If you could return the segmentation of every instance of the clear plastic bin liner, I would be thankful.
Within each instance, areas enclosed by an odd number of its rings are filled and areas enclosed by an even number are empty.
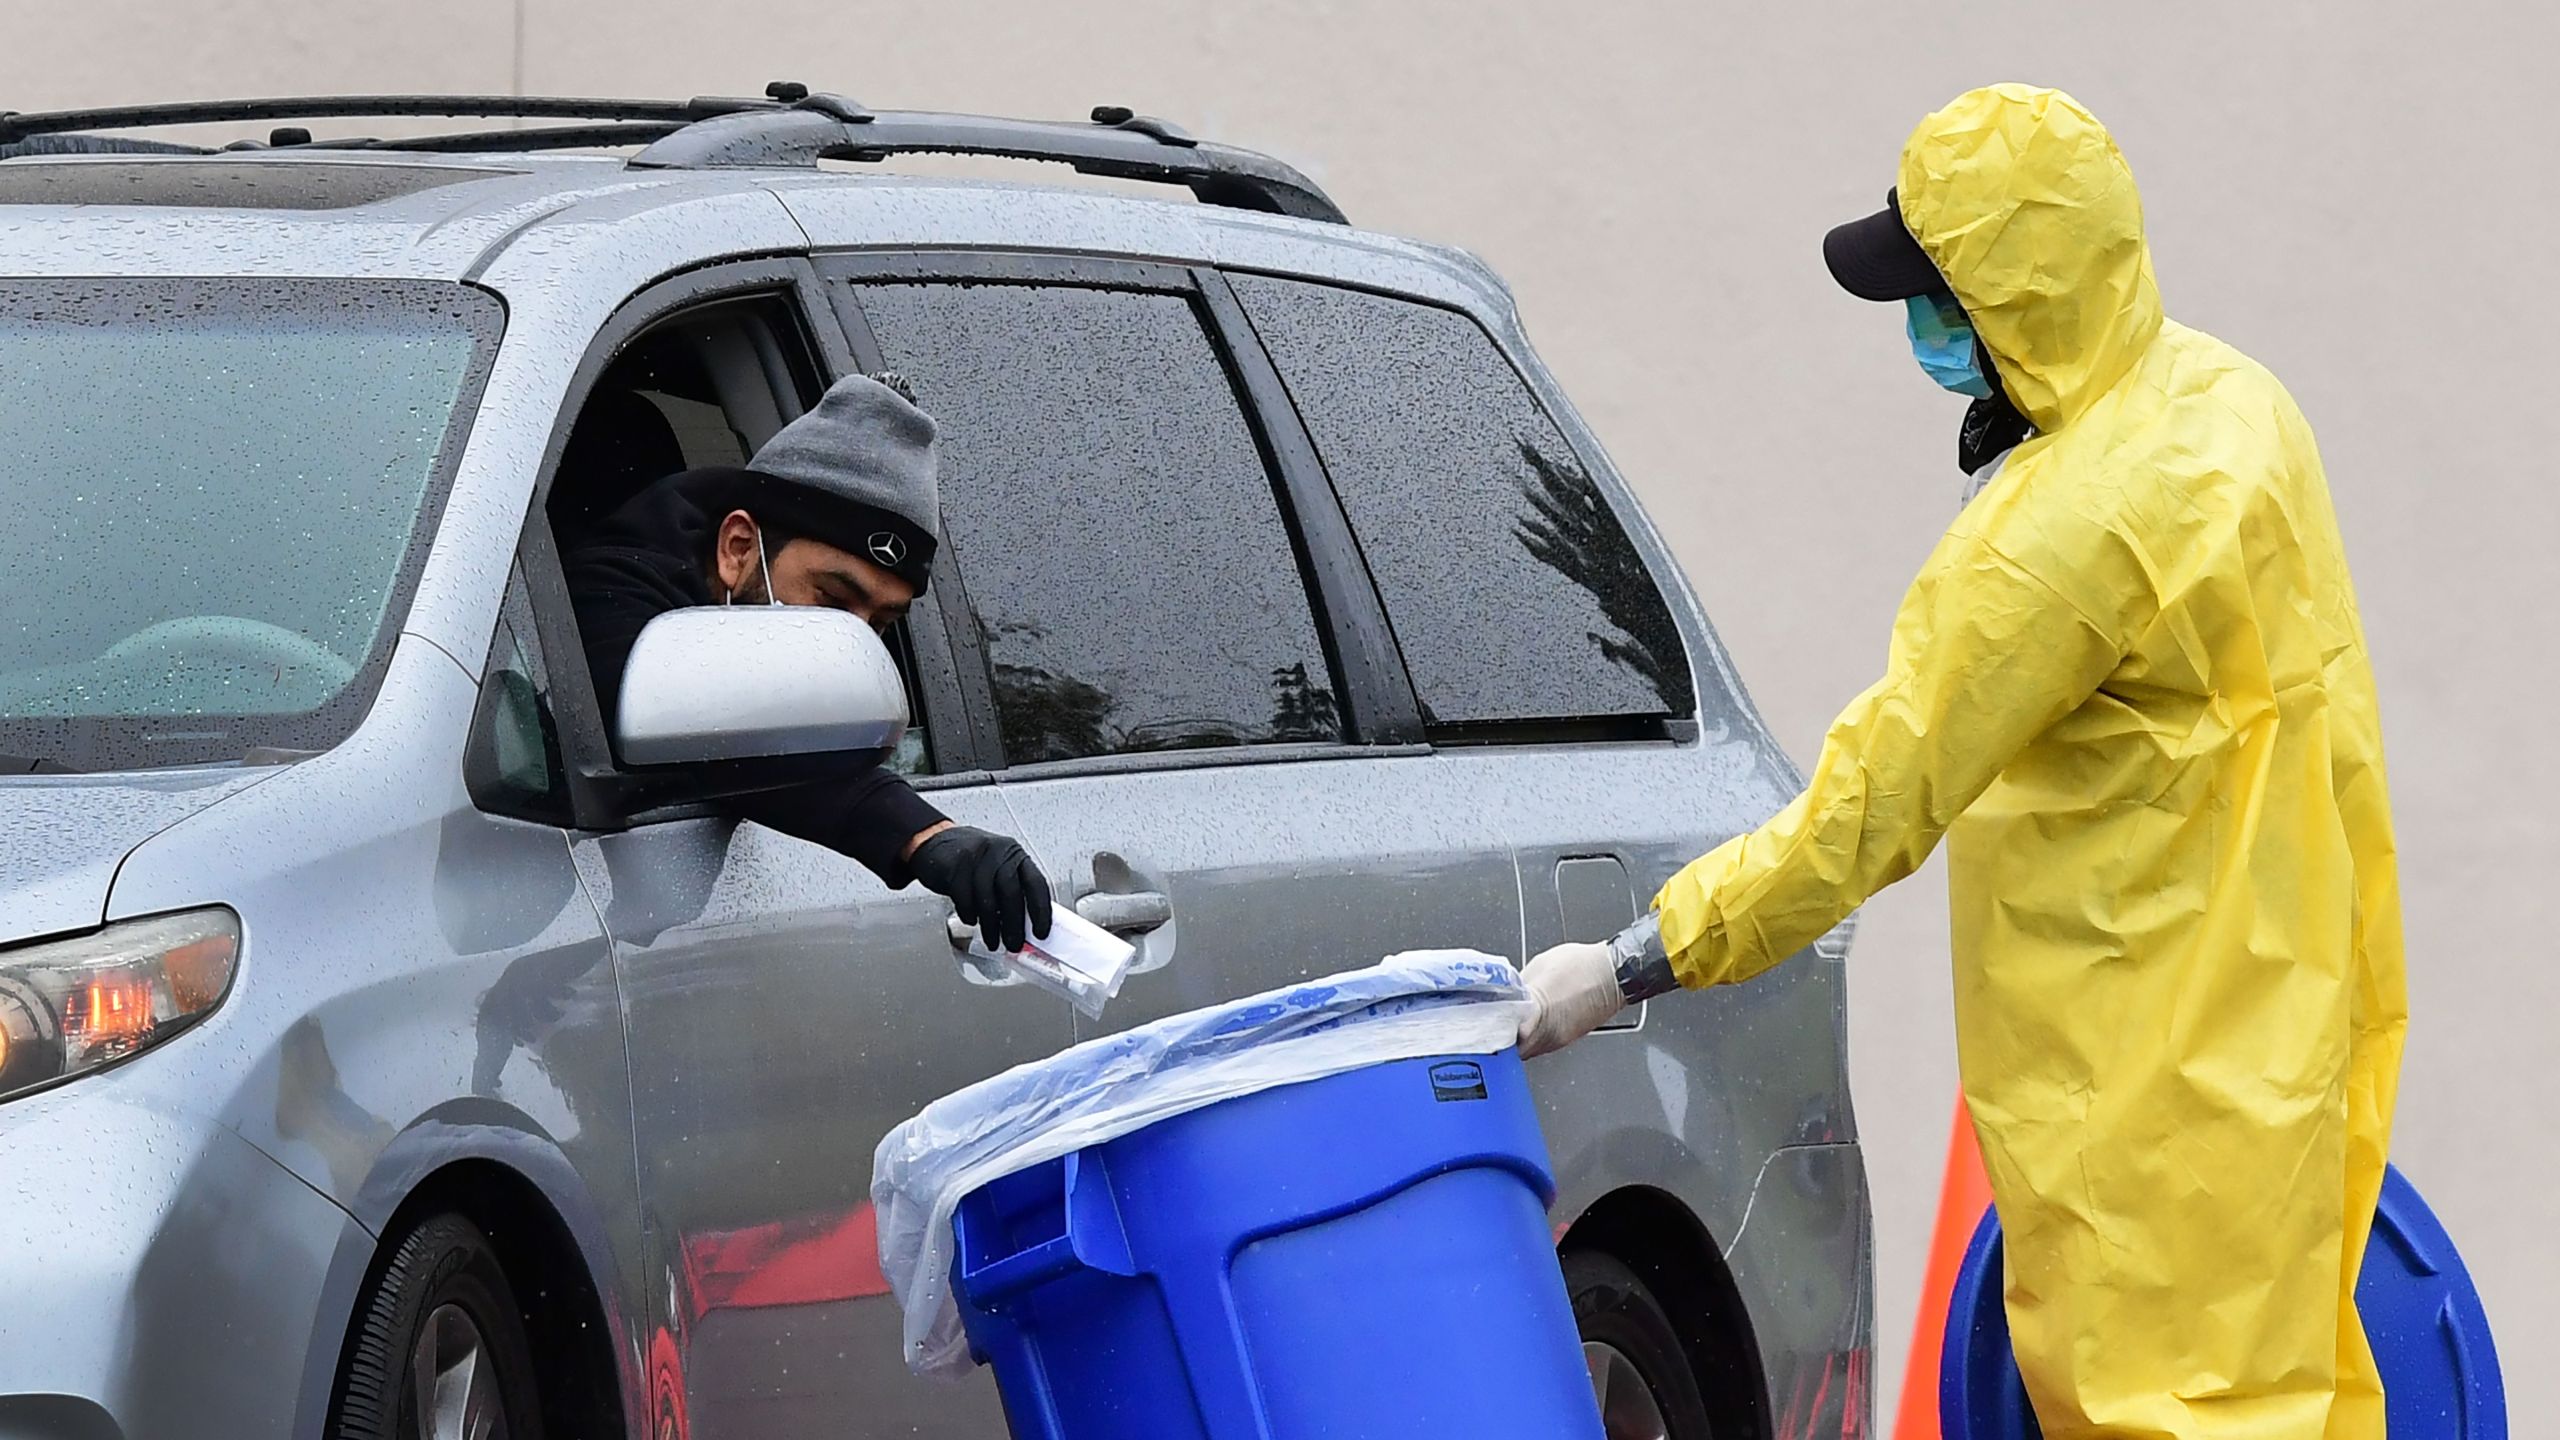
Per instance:
[[[1530,1007],[1515,967],[1509,961],[1470,950],[1401,952],[1378,965],[1155,1021],[1018,1067],[936,1101],[884,1137],[876,1152],[872,1185],[883,1271],[904,1308],[907,1361],[918,1374],[962,1374],[972,1363],[949,1285],[952,1216],[963,1197],[994,1179],[1220,1101],[1389,1061],[1441,1054],[1490,1054],[1512,1046]]]

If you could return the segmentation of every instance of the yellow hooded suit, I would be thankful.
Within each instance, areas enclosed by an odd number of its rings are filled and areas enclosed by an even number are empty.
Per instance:
[[[2309,425],[2272,374],[2223,343],[2164,319],[2130,170],[2106,130],[2067,94],[2006,84],[1965,94],[1921,123],[1901,154],[1897,192],[1903,219],[1969,314],[2008,395],[2036,427],[1938,545],[1899,609],[1885,675],[1836,719],[1804,793],[1767,824],[1685,867],[1655,900],[1675,972],[1691,987],[1745,980],[1810,942],[1948,838],[1959,1051],[1963,1083],[2007,1238],[2007,1309],[2024,1378],[2049,1440],[2362,1440],[2383,1435],[2383,1402],[2352,1294],[2382,1176],[2406,1015],[2400,912],[2375,689],[2333,509]]]

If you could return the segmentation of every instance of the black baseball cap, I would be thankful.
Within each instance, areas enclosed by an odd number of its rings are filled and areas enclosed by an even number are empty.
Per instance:
[[[1853,296],[1872,301],[1897,301],[1950,290],[1947,283],[1903,222],[1895,190],[1888,190],[1883,210],[1830,229],[1823,242],[1824,259],[1836,281]]]

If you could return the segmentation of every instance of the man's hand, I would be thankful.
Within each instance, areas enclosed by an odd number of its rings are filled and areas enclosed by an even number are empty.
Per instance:
[[[909,866],[923,886],[950,899],[961,921],[977,926],[987,948],[1021,951],[1028,937],[1046,937],[1052,919],[1052,896],[1048,881],[1028,854],[1016,840],[965,826],[950,825],[930,830],[909,857]]]
[[[1607,943],[1569,943],[1545,950],[1529,962],[1522,973],[1535,1007],[1521,1031],[1517,1046],[1524,1060],[1562,1048],[1611,1020],[1624,1006],[1614,958]]]

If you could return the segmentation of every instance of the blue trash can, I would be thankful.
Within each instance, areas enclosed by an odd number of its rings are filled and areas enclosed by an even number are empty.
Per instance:
[[[954,1287],[973,1353],[995,1371],[1015,1440],[1401,1440],[1431,1436],[1600,1440],[1602,1430],[1545,1211],[1555,1189],[1520,1060],[1511,1053],[1397,1061],[1223,1101],[994,1181],[965,1196],[955,1213]]]
[[[2387,1171],[2357,1288],[2357,1306],[2385,1388],[2386,1422],[2390,1436],[2442,1440],[2505,1440],[2508,1433],[2501,1373],[2480,1297],[2449,1237],[2407,1179],[2393,1166]],[[2006,1324],[2001,1236],[1996,1212],[1987,1212],[1968,1248],[1952,1292],[1941,1362],[1941,1428],[1945,1440],[2038,1440],[2041,1434],[2020,1379]]]

